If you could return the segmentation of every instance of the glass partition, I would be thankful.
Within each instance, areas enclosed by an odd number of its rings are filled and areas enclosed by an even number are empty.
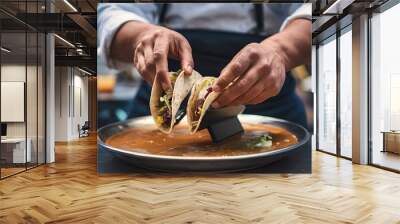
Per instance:
[[[45,70],[45,61],[46,57],[45,46],[46,42],[45,35],[39,31],[15,18],[12,13],[10,14],[0,11],[0,45],[1,49],[0,66],[1,95],[0,100],[1,139],[0,150],[0,178],[4,178],[36,166],[45,163]],[[0,1],[0,7],[15,9],[16,15],[23,16],[25,12],[32,13],[43,12],[44,1],[31,1],[26,5],[27,1]]]
[[[27,164],[28,168],[32,167],[37,165],[37,161],[38,155],[37,151],[38,147],[37,134],[38,130],[37,129],[38,103],[37,101],[38,95],[37,81],[38,77],[38,68],[37,64],[38,60],[38,52],[37,45],[38,37],[36,32],[27,32],[27,51],[28,55],[27,68],[27,88],[26,100],[27,122],[27,138],[28,146],[27,150],[31,151],[30,155],[31,157],[30,161]]]
[[[28,163],[28,168],[36,166],[43,163],[45,159],[44,130],[44,110],[45,88],[43,75],[45,62],[45,35],[34,29],[27,29],[27,53],[28,51],[27,71],[27,141],[31,142],[32,159],[30,163]],[[27,11],[29,13],[42,13],[43,11],[44,2],[38,1],[33,2],[28,2]],[[39,17],[33,17],[37,19]]]
[[[8,51],[2,50],[1,63],[1,114],[2,133],[1,146],[1,170],[2,178],[22,171],[26,169],[26,163],[31,161],[30,141],[27,142],[26,107],[26,82],[27,68],[26,64],[27,56],[26,45],[27,37],[25,31],[21,32],[10,32],[1,34],[1,44],[2,48]]]

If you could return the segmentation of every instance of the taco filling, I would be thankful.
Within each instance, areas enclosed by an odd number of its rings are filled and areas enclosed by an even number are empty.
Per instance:
[[[194,111],[192,119],[192,125],[195,126],[196,126],[201,116],[202,110],[204,104],[206,99],[212,91],[212,86],[214,82],[214,80],[211,80],[207,79],[205,80],[204,80],[200,88],[201,89],[194,103]]]
[[[158,106],[158,111],[156,119],[156,122],[162,126],[166,128],[169,128],[171,124],[172,118],[172,96],[173,90],[168,90],[170,91],[163,91],[159,99]],[[171,73],[170,77],[172,88],[174,88],[175,82],[179,73]]]

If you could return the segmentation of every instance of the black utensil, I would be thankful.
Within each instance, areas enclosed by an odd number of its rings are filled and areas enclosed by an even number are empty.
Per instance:
[[[243,134],[244,130],[237,116],[244,111],[245,107],[242,105],[237,106],[232,106],[223,108],[215,109],[211,108],[207,110],[200,124],[199,130],[207,128],[213,142],[216,143],[223,141],[233,136],[239,134]]]
[[[244,132],[243,128],[240,122],[237,117],[237,115],[243,112],[245,108],[242,104],[238,106],[233,106],[216,109],[212,108],[208,109],[201,122],[198,130],[202,129],[207,128],[211,137],[213,142],[217,143],[222,141],[234,135],[239,134]],[[186,111],[189,95],[184,99],[175,117],[176,120],[175,125],[179,124],[181,120],[185,117]]]

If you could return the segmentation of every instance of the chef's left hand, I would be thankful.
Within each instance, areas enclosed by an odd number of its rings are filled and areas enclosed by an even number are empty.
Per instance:
[[[222,71],[212,90],[218,92],[222,93],[212,105],[215,108],[233,105],[248,104],[259,104],[267,99],[277,95],[280,91],[285,80],[285,58],[283,52],[280,52],[279,47],[272,42],[267,42],[265,43],[252,43],[243,48]],[[225,89],[232,81],[232,85]]]

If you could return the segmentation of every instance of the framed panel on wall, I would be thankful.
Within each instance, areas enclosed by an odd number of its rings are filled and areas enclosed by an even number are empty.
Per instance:
[[[15,81],[1,81],[1,108],[5,108],[1,110],[1,122],[25,122],[24,116],[24,112],[25,90],[25,82]]]

